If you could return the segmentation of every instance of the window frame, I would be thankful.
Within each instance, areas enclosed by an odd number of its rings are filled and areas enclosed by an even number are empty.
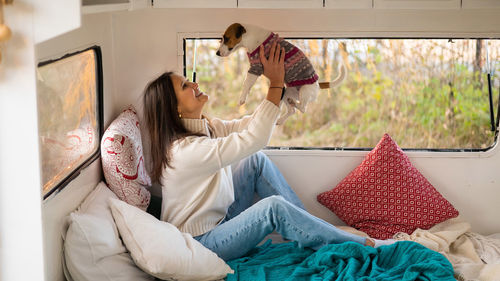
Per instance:
[[[500,34],[479,33],[449,34],[438,33],[420,34],[417,33],[411,36],[404,36],[404,34],[395,33],[379,32],[372,36],[368,33],[362,32],[352,32],[360,35],[347,34],[320,32],[274,32],[286,39],[415,39],[443,39],[472,40],[482,39],[493,40],[500,40]],[[187,74],[186,61],[186,40],[202,39],[207,40],[220,40],[222,32],[218,33],[210,32],[180,32],[177,34],[178,52],[178,69],[182,69],[185,78]],[[485,148],[400,148],[406,152],[420,152],[425,154],[429,153],[433,154],[442,153],[450,154],[451,153],[473,153],[477,154],[481,153],[490,152],[497,146],[500,128],[500,125],[495,128],[493,143]],[[346,152],[365,152],[370,151],[375,147],[326,147],[266,146],[265,149],[271,151],[294,151],[298,152],[317,151]],[[500,90],[499,90],[497,107],[500,109]],[[494,117],[495,120],[500,113],[499,110]],[[495,89],[492,89],[492,95],[495,95]]]
[[[104,112],[103,99],[103,78],[102,55],[100,46],[96,45],[74,52],[66,54],[58,58],[44,61],[38,63],[37,68],[56,62],[60,60],[86,52],[90,50],[93,50],[95,54],[96,78],[96,91],[97,113],[98,135],[99,133],[97,150],[86,159],[79,165],[75,167],[71,172],[49,191],[43,195],[43,200],[55,195],[65,188],[69,183],[79,175],[80,175],[81,171],[89,166],[100,157],[100,152],[101,146],[100,141],[102,138],[104,131],[104,117],[103,110]]]

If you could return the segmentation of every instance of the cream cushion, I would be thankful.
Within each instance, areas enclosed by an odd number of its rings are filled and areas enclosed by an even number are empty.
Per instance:
[[[109,203],[112,213],[121,236],[126,246],[129,250],[136,264],[146,272],[161,279],[176,280],[215,280],[223,278],[229,273],[233,273],[230,267],[214,253],[192,238],[190,234],[180,232],[176,227],[169,223],[157,219],[151,215],[137,208],[117,199],[109,199]]]
[[[77,210],[71,213],[68,218],[69,222],[69,227],[65,236],[64,247],[64,258],[65,265],[70,276],[66,276],[68,280],[87,281],[105,280],[108,281],[119,281],[132,280],[137,281],[154,280],[154,277],[149,275],[138,268],[134,263],[130,255],[121,241],[107,201],[109,197],[118,200],[116,195],[101,181],[97,186],[87,197]]]

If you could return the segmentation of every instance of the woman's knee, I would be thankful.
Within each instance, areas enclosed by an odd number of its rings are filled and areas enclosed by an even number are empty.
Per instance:
[[[249,161],[256,166],[260,166],[268,159],[267,155],[262,152],[263,151],[259,151],[249,156],[247,159]]]
[[[268,208],[273,209],[278,209],[288,205],[290,205],[290,204],[283,196],[279,195],[273,195],[260,200],[259,203],[260,203]]]
[[[242,164],[246,166],[250,165],[256,167],[258,167],[262,161],[263,159],[264,161],[267,157],[263,152],[259,151],[241,160],[240,165]]]
[[[255,153],[254,152],[253,156],[259,159],[268,159],[267,155],[261,151],[259,151]]]
[[[242,160],[241,161],[238,168],[242,168],[246,170],[253,170],[258,174],[259,174],[268,159],[268,158],[263,152],[259,151],[247,157]]]

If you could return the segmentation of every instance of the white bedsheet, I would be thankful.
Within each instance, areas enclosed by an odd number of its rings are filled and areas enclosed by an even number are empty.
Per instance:
[[[406,233],[398,233],[394,235],[393,239],[414,241],[442,254],[448,259],[453,266],[455,273],[455,277],[459,280],[469,280],[496,281],[500,280],[500,233],[488,236],[484,236],[470,231],[470,224],[459,217],[438,224],[427,230],[417,229],[410,236]]]

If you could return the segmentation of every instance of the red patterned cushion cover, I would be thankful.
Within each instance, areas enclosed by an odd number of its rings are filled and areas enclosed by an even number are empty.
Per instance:
[[[101,154],[104,176],[109,187],[120,199],[145,211],[150,203],[150,192],[144,187],[151,186],[151,180],[145,168],[143,156],[141,136],[137,114],[133,106],[129,106],[112,122],[105,132],[101,142]]]
[[[391,238],[396,232],[405,232],[410,234],[418,228],[427,229],[440,222],[458,216],[458,212],[428,181],[411,163],[407,156],[391,138],[386,133],[377,145],[365,158],[362,163],[348,175],[333,189],[322,193],[317,196],[317,200],[332,211],[347,224],[360,230],[377,239],[384,239]]]

